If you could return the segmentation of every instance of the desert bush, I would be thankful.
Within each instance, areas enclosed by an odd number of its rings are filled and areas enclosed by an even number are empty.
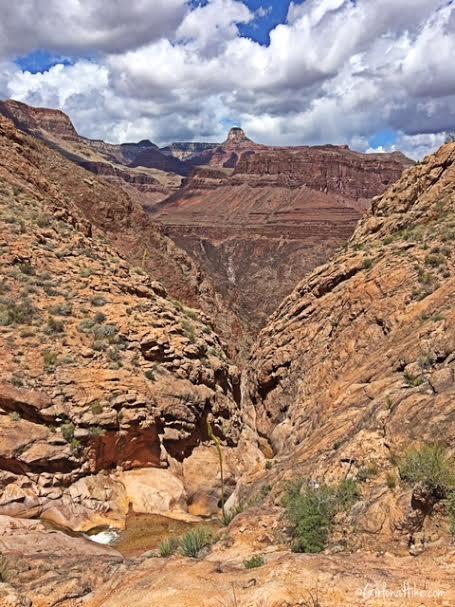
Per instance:
[[[65,329],[65,326],[62,320],[57,320],[53,317],[52,316],[48,318],[47,329],[47,333],[52,334],[59,334],[64,333]]]
[[[244,565],[246,569],[251,569],[260,567],[264,565],[265,564],[265,560],[263,556],[261,555],[256,555],[252,557],[251,558],[244,561]]]
[[[195,329],[191,321],[187,320],[188,319],[184,319],[181,321],[181,325],[184,333],[187,338],[189,339],[190,343],[194,343],[196,340],[196,336]]]
[[[46,350],[43,355],[43,361],[44,369],[48,371],[50,371],[55,368],[58,362],[58,355],[54,352],[47,350]]]
[[[70,442],[70,446],[72,454],[76,457],[78,457],[82,454],[83,450],[83,447],[81,443],[78,439],[73,438]]]
[[[440,266],[445,263],[445,261],[444,257],[438,254],[432,253],[433,254],[428,254],[425,258],[425,264],[430,267],[435,268],[439,267]]]
[[[71,443],[71,442],[74,438],[75,427],[73,423],[69,422],[64,424],[61,427],[61,432],[63,437],[67,442]]]
[[[41,214],[43,215],[39,215],[36,220],[36,225],[37,223],[38,227],[44,228],[49,226],[51,222],[49,216],[45,214]]]
[[[396,477],[394,473],[390,472],[387,474],[386,481],[387,487],[390,489],[394,489],[396,486]]]
[[[31,264],[27,262],[25,263],[21,263],[17,265],[18,269],[24,274],[28,276],[32,276],[36,274],[35,270]]]
[[[103,412],[103,408],[101,404],[97,401],[91,404],[91,410],[92,414],[97,415],[101,414]]]
[[[103,307],[107,302],[105,298],[101,296],[94,296],[91,300],[91,304],[96,307]]]
[[[82,278],[87,278],[91,276],[94,272],[94,271],[89,268],[82,268],[79,273]]]
[[[240,504],[233,508],[228,511],[225,511],[222,515],[222,521],[223,525],[228,526],[236,517],[237,516],[244,511],[245,507],[244,505]]]
[[[60,304],[52,306],[49,310],[50,313],[55,315],[57,316],[61,316],[68,317],[72,315],[73,310],[71,305],[66,303],[64,304]]]
[[[410,373],[410,372],[406,371],[404,374],[404,378],[410,387],[417,387],[423,384],[425,382],[424,381],[423,377],[419,376],[415,376]]]
[[[192,320],[197,321],[200,319],[199,315],[197,311],[189,308],[184,308],[184,312],[186,316]]]
[[[352,479],[346,479],[336,486],[312,483],[300,478],[289,485],[283,501],[286,511],[286,517],[292,528],[292,535],[294,542],[292,548],[294,552],[319,553],[327,546],[330,532],[334,522],[335,515],[339,512],[348,508],[360,497],[360,491],[356,482]]]
[[[17,324],[29,324],[36,313],[36,309],[30,300],[26,299],[24,301],[17,303],[11,299],[0,300],[0,326],[7,326]]]
[[[455,458],[449,455],[445,446],[437,444],[433,445],[424,445],[419,448],[413,449],[407,452],[403,457],[399,463],[399,470],[401,478],[406,481],[413,484],[422,483],[431,489],[436,489],[446,493],[455,488]]]

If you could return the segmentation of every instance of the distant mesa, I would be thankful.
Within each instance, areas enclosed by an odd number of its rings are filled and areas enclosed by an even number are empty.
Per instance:
[[[245,142],[252,142],[252,140],[247,137],[243,129],[239,127],[234,127],[230,129],[227,139],[223,145],[234,144],[236,145]]]

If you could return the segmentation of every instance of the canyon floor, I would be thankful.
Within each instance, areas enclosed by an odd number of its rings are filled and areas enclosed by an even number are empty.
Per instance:
[[[250,141],[240,129],[234,129],[225,143],[213,147],[187,144],[160,150],[149,141],[120,147],[81,139],[63,114],[7,102],[0,121],[0,607],[232,607],[451,606],[455,604],[455,488],[453,447],[455,436],[455,144],[447,145],[415,166],[400,155],[367,157],[339,147],[270,149]],[[110,534],[124,539],[111,545],[92,541]],[[96,166],[87,163],[88,147],[96,157]]]

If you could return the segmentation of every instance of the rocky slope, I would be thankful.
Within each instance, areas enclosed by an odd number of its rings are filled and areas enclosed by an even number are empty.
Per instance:
[[[361,222],[345,251],[307,277],[279,308],[259,337],[250,361],[250,391],[256,414],[257,429],[292,471],[327,479],[372,470],[374,479],[366,486],[366,500],[353,522],[358,533],[346,541],[355,546],[389,546],[395,541],[402,546],[405,538],[410,546],[419,550],[428,545],[439,545],[446,537],[447,523],[431,522],[425,515],[413,521],[407,495],[400,490],[387,489],[387,478],[397,478],[397,461],[406,449],[415,444],[442,442],[450,447],[454,444],[455,346],[454,318],[455,262],[455,145],[448,145],[416,167],[407,170],[402,179],[381,197],[374,200],[372,213]],[[295,445],[289,458],[290,445]]]
[[[110,144],[97,140],[91,140],[78,135],[69,117],[61,111],[47,108],[35,108],[13,100],[0,102],[0,113],[14,121],[18,128],[43,140],[54,149],[75,163],[104,178],[114,185],[123,189],[135,200],[148,207],[167,197],[179,187],[182,175],[187,173],[187,167],[177,159],[171,158],[161,153],[156,145],[147,140],[136,143],[127,143],[119,145]]]
[[[88,603],[90,607],[125,607],[132,602],[141,607],[155,600],[162,604],[262,606],[377,606],[385,604],[451,606],[454,602],[455,551],[449,530],[447,505],[440,490],[424,484],[406,484],[400,472],[399,461],[410,447],[438,442],[453,452],[454,437],[455,369],[454,294],[455,286],[455,147],[453,143],[406,172],[400,181],[374,202],[372,212],[361,222],[345,250],[309,275],[276,311],[254,347],[249,366],[249,374],[243,408],[248,423],[257,428],[263,450],[275,458],[263,470],[241,478],[229,505],[242,502],[244,511],[236,517],[209,555],[197,561],[175,557],[164,560],[145,559],[100,588]],[[336,516],[326,549],[320,554],[292,554],[289,550],[289,531],[281,502],[290,480],[303,476],[310,480],[315,490],[323,484],[343,480],[356,481],[359,493],[355,504]],[[251,572],[244,563],[254,555],[262,555],[263,561]]]
[[[254,346],[246,389],[251,402],[244,401],[244,417],[256,428],[265,451],[268,445],[275,455],[273,463],[254,475],[241,479],[235,494],[247,509],[235,518],[222,539],[203,560],[191,561],[176,557],[162,561],[145,559],[100,588],[88,603],[89,607],[125,607],[132,601],[140,607],[154,601],[199,605],[281,606],[316,605],[359,607],[365,605],[453,605],[454,599],[455,552],[448,529],[447,507],[440,494],[422,485],[408,485],[402,480],[397,463],[408,447],[440,441],[454,450],[455,356],[454,309],[455,267],[453,242],[455,238],[455,145],[451,144],[405,173],[400,181],[374,202],[372,212],[361,222],[347,248],[307,277],[278,309]],[[356,480],[360,495],[353,508],[337,516],[326,551],[317,555],[290,553],[281,499],[287,481],[303,475],[310,479],[315,487],[341,479]],[[253,571],[245,569],[244,560],[262,554],[265,563]]]
[[[381,155],[363,155],[344,148],[329,146],[314,148],[269,148],[252,143],[241,130],[233,129],[224,146],[209,151],[211,167],[198,168],[177,193],[155,206],[153,218],[163,224],[166,234],[200,263],[233,309],[256,329],[264,324],[266,318],[295,286],[297,280],[323,262],[350,237],[358,220],[369,205],[369,201],[397,179],[409,161],[401,154]],[[230,160],[233,153],[237,157],[234,164]]]
[[[13,144],[5,137],[3,141],[2,160],[12,173],[16,171],[30,183],[30,187],[45,193],[57,186],[61,194],[75,201],[84,216],[108,233],[119,251],[123,253],[131,263],[153,273],[154,277],[162,282],[171,295],[191,306],[201,308],[208,314],[221,333],[233,344],[245,333],[244,325],[226,306],[220,295],[215,291],[211,282],[192,259],[161,233],[150,221],[141,204],[137,203],[135,195],[130,196],[127,187],[117,188],[101,173],[100,178],[96,178],[74,164],[73,160],[52,151],[53,146],[46,139],[47,146],[40,144],[35,140],[24,138],[22,147],[17,145],[17,156],[9,158],[9,147]],[[48,179],[43,187],[43,173]]]
[[[85,531],[101,525],[124,526],[127,511],[165,513],[180,517],[217,511],[220,491],[216,458],[200,477],[201,461],[207,462],[208,420],[227,450],[238,443],[241,428],[239,371],[230,363],[208,316],[169,297],[165,288],[147,273],[158,276],[157,259],[174,251],[171,245],[162,252],[164,238],[154,232],[142,210],[134,205],[122,192],[115,191],[16,129],[8,119],[0,118],[0,578],[4,575],[3,558],[8,564],[6,577],[41,605],[54,605],[65,599],[84,595],[123,562],[120,555],[49,529],[22,519],[37,518],[72,531]],[[166,269],[190,291],[194,288],[179,269],[179,260],[173,257]],[[0,580],[0,602],[16,600],[12,588],[4,589]],[[227,483],[240,473],[232,471],[234,460],[226,468]],[[127,249],[131,265],[120,252]]]
[[[204,314],[170,299],[161,283],[153,282],[141,267],[132,267],[105,238],[105,234],[81,213],[83,205],[76,188],[69,196],[70,185],[46,179],[43,146],[36,146],[3,118],[0,123],[2,159],[1,174],[1,235],[0,248],[2,273],[0,310],[2,355],[1,362],[2,452],[0,459],[5,484],[0,514],[29,514],[51,509],[62,512],[65,489],[83,477],[121,465],[125,470],[146,466],[168,466],[167,456],[182,461],[206,435],[208,414],[227,421],[225,430],[236,443],[238,432],[239,387],[237,369],[228,365],[222,346]],[[40,162],[39,185],[34,181],[37,158]],[[123,218],[112,217],[119,230]],[[101,204],[94,213],[102,214]]]
[[[455,252],[455,144],[448,145],[422,163],[406,170],[401,179],[373,202],[371,211],[359,224],[348,244],[324,265],[312,271],[283,302],[257,338],[243,379],[229,360],[206,315],[170,299],[154,277],[182,271],[179,261],[164,271],[163,239],[129,197],[66,161],[0,118],[0,519],[0,607],[121,607],[159,605],[266,607],[396,605],[454,605],[455,552],[450,532],[447,496],[439,486],[406,482],[399,462],[410,447],[438,442],[453,454],[455,386]],[[218,454],[208,436],[207,419],[221,441],[227,510],[233,518],[211,549],[205,548],[196,560],[185,557],[151,558],[156,552],[126,559],[112,547],[99,547],[55,529],[56,524],[79,532],[103,524],[122,527],[129,507],[136,512],[156,512],[193,521],[196,516],[218,514],[222,487]],[[314,492],[343,481],[355,493],[333,516],[326,542],[318,554],[292,554],[292,527],[285,514],[283,496],[293,494],[288,482],[304,476]],[[338,187],[354,194],[360,206],[365,188],[348,179]],[[236,178],[236,170],[212,168],[202,179],[223,178]],[[248,179],[261,181],[265,177],[247,173]],[[206,306],[210,297],[200,289],[200,296]]]

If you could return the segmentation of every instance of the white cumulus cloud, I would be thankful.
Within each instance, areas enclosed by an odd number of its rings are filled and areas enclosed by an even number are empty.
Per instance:
[[[257,24],[267,11],[253,12],[242,0],[209,0],[196,6],[182,0],[136,0],[107,3],[96,0],[73,0],[63,3],[52,0],[27,0],[13,4],[8,2],[0,24],[0,50],[5,60],[0,65],[0,97],[13,97],[32,104],[59,107],[70,114],[81,134],[113,141],[146,137],[161,143],[186,139],[223,140],[227,124],[240,123],[251,137],[265,143],[290,144],[347,143],[356,149],[369,150],[369,141],[378,132],[393,129],[397,134],[394,146],[417,158],[441,144],[446,131],[455,130],[455,4],[446,0],[311,0],[291,2],[286,21],[272,29],[268,47],[241,35],[241,24]],[[35,48],[82,55],[73,65],[58,65],[43,73],[24,72],[12,61],[16,55]],[[66,31],[56,24],[66,24]]]

